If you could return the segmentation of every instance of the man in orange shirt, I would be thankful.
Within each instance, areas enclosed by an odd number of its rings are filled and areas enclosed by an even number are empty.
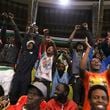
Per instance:
[[[100,71],[101,63],[100,59],[96,58],[93,58],[90,63],[91,71],[89,71],[85,70],[86,66],[86,64],[88,57],[91,47],[88,43],[87,39],[86,38],[86,43],[87,47],[86,51],[81,61],[81,66],[80,64],[81,72],[81,77],[84,83],[85,93],[85,98],[83,108],[83,110],[90,110],[90,107],[88,99],[88,92],[90,87],[94,85],[102,85],[106,87],[109,95],[110,97],[110,86],[109,88],[110,83],[109,78],[110,80],[110,70],[107,70],[101,73],[98,71]],[[110,102],[107,109],[108,110],[110,110]]]
[[[73,100],[68,100],[68,97],[69,89],[68,85],[64,84],[65,83],[61,83],[57,85],[56,88],[55,95],[52,99],[48,101],[47,105],[46,110],[78,110],[77,105],[74,101],[73,103]]]

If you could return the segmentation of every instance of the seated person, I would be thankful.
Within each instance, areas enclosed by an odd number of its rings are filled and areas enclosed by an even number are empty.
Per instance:
[[[59,83],[56,87],[55,94],[53,98],[48,101],[46,108],[46,110],[77,110],[78,108],[77,109],[77,105],[74,101],[73,103],[73,100],[69,100],[68,98],[69,90],[69,86],[68,85],[63,83]]]
[[[107,107],[109,102],[109,98],[107,90],[104,86],[100,85],[96,85],[92,86],[89,90],[88,97],[90,103],[91,109],[89,110],[107,110]]]
[[[21,96],[16,105],[10,105],[9,108],[8,106],[6,110],[44,110],[46,106],[46,102],[44,101],[44,97],[47,97],[47,89],[45,85],[43,83],[39,82],[35,82],[29,86],[29,88],[27,96]]]

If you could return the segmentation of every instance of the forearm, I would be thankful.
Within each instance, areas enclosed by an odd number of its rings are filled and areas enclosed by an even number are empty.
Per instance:
[[[21,36],[18,28],[14,20],[15,19],[10,19],[11,23],[12,23],[12,27],[14,31],[15,37],[16,45],[21,45]]]
[[[80,67],[81,69],[85,69],[86,67],[88,56],[90,51],[90,47],[87,47],[86,51],[84,55],[81,60]]]
[[[94,52],[94,48],[91,48],[89,54],[89,61],[91,61],[93,57]]]
[[[70,42],[74,37],[76,32],[76,29],[74,29],[74,30],[71,34],[69,38]]]
[[[10,19],[12,26],[14,30],[18,30],[18,28],[14,20],[12,19]]]
[[[84,36],[88,38],[89,44],[92,46],[94,46],[93,36],[91,32],[89,31],[91,30],[85,30],[84,35]]]

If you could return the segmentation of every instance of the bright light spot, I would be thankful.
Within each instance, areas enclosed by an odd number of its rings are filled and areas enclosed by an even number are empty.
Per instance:
[[[68,5],[69,4],[69,0],[59,0],[60,4],[63,5]]]

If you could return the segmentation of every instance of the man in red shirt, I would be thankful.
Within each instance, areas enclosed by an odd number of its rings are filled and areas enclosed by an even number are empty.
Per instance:
[[[44,102],[44,97],[48,96],[47,95],[47,88],[43,83],[39,82],[35,82],[31,85],[30,85],[27,96],[21,96],[16,104],[17,105],[10,105],[9,108],[8,106],[6,110],[45,110],[46,104],[45,100]]]
[[[74,100],[68,100],[68,97],[69,89],[68,85],[64,84],[65,83],[61,83],[57,85],[56,88],[55,95],[52,99],[48,101],[47,105],[46,110],[78,110],[77,104],[74,102],[72,101]]]

